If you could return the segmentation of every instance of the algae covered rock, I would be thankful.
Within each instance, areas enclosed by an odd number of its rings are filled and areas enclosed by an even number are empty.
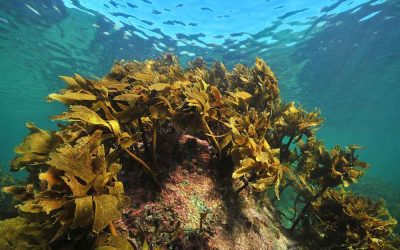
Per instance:
[[[137,172],[124,173],[123,177],[127,184],[126,194],[131,198],[131,207],[123,211],[123,218],[117,223],[117,227],[128,235],[138,247],[145,240],[150,246],[168,246],[172,249],[288,249],[296,244],[282,232],[276,213],[269,202],[263,202],[257,194],[251,194],[250,190],[238,194],[230,176],[225,174],[225,171],[232,171],[233,164],[225,161],[219,162],[212,158],[211,144],[205,140],[188,135],[183,131],[177,131],[165,137],[160,135],[160,149],[166,148],[158,156],[163,159],[165,177],[161,191],[155,191],[151,193],[146,188],[146,194],[138,194],[138,191],[144,184]]]

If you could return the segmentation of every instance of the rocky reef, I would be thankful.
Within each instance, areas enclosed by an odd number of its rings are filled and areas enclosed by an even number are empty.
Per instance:
[[[10,162],[13,171],[28,170],[29,176],[26,184],[6,186],[2,189],[15,199],[18,216],[0,221],[0,249],[308,249],[397,249],[399,241],[393,233],[397,221],[390,216],[381,201],[375,202],[366,197],[353,194],[346,189],[362,176],[368,165],[357,157],[358,144],[328,149],[315,133],[323,121],[318,110],[309,112],[293,102],[283,103],[279,94],[278,81],[270,67],[259,57],[252,68],[239,64],[229,71],[219,61],[210,67],[200,58],[190,62],[188,69],[182,69],[174,55],[168,54],[160,58],[143,62],[122,61],[114,65],[110,74],[100,79],[88,79],[76,74],[72,77],[62,76],[68,88],[49,95],[49,101],[59,101],[69,106],[67,111],[51,119],[60,121],[58,131],[48,131],[27,123],[30,133],[16,149],[17,156]],[[280,200],[282,194],[290,194],[291,199]]]
[[[137,247],[145,240],[152,246],[168,246],[173,249],[285,249],[295,245],[281,230],[279,221],[270,202],[262,202],[258,197],[254,197],[248,190],[239,194],[236,192],[230,176],[225,174],[230,163],[214,161],[211,143],[189,135],[183,131],[175,130],[167,132],[167,136],[160,137],[159,144],[160,152],[159,156],[163,163],[163,178],[161,191],[148,192],[153,188],[147,187],[140,173],[133,171],[122,174],[122,180],[126,185],[125,194],[130,198],[131,206],[123,211],[122,219],[117,222],[116,226],[124,232]]]

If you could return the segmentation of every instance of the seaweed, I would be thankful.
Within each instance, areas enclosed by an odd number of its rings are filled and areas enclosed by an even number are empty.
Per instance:
[[[68,86],[59,92],[48,95],[49,101],[58,101],[67,105],[69,110],[51,119],[65,121],[57,131],[47,131],[28,124],[30,133],[16,149],[17,156],[11,161],[11,169],[17,171],[25,168],[31,175],[26,185],[4,187],[3,191],[12,195],[18,203],[19,216],[2,222],[1,228],[19,227],[19,233],[0,234],[0,246],[5,249],[18,244],[41,247],[54,247],[67,242],[74,247],[88,246],[101,249],[133,249],[126,237],[120,234],[113,223],[121,217],[121,210],[129,204],[124,193],[124,183],[119,180],[120,169],[143,172],[143,179],[158,190],[163,184],[163,167],[160,163],[157,139],[169,127],[181,128],[211,142],[215,160],[230,159],[234,166],[232,171],[225,172],[233,178],[237,192],[262,192],[272,188],[277,199],[289,186],[296,194],[290,231],[297,237],[307,236],[309,246],[352,248],[389,248],[397,242],[393,237],[392,232],[396,222],[385,210],[382,202],[373,202],[367,198],[351,194],[345,189],[362,176],[368,165],[359,159],[355,152],[361,147],[354,145],[326,149],[322,141],[317,139],[316,132],[324,120],[317,109],[310,113],[294,102],[284,103],[280,97],[277,77],[263,59],[257,58],[253,68],[238,64],[229,72],[222,63],[215,63],[209,68],[204,60],[200,58],[190,63],[188,69],[181,68],[176,57],[168,54],[158,59],[141,62],[133,61],[122,61],[114,65],[108,75],[100,79],[93,80],[77,75],[60,77]],[[200,211],[200,231],[208,211]],[[145,239],[143,248],[150,248]],[[297,204],[302,204],[300,211]]]
[[[16,212],[12,205],[12,200],[5,193],[1,192],[0,193],[0,212],[1,210],[0,216],[0,220],[12,217],[16,215]],[[0,164],[0,188],[7,186],[14,185],[15,185],[20,182],[19,181],[18,179],[14,178],[11,174],[6,172],[4,169],[5,169],[4,165]]]
[[[312,205],[312,212],[309,213],[307,221],[301,229],[306,234],[315,236],[314,242],[318,239],[317,245],[321,248],[326,248],[333,246],[344,249],[382,249],[385,245],[389,245],[387,240],[390,238],[393,228],[397,224],[396,220],[389,215],[387,210],[384,206],[383,200],[372,202],[369,198],[342,191],[330,190],[323,195],[320,199],[314,201]]]

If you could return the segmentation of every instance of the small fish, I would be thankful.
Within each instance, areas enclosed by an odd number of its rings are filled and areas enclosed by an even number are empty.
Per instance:
[[[213,10],[207,7],[202,7],[201,10],[207,11],[211,11],[212,13]]]
[[[7,19],[0,17],[0,22],[3,22],[8,24],[9,22]]]
[[[31,10],[31,11],[40,16],[42,15],[35,9],[34,8],[27,4],[24,5]]]
[[[57,12],[61,13],[61,11],[55,6],[53,6],[53,10],[54,8]]]

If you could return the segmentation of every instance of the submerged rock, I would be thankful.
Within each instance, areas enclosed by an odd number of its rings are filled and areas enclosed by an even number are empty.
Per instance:
[[[239,194],[233,190],[239,185],[228,176],[223,171],[233,171],[233,164],[226,159],[222,164],[212,159],[211,145],[207,141],[185,133],[174,131],[160,139],[160,147],[171,150],[162,150],[159,156],[163,163],[158,165],[163,172],[163,182],[160,190],[146,188],[138,192],[140,186],[145,185],[137,172],[122,173],[120,178],[129,183],[126,187],[125,191],[130,200],[131,206],[123,211],[123,218],[117,224],[118,229],[129,236],[130,240],[139,248],[145,239],[152,247],[169,245],[173,249],[288,249],[295,246],[295,242],[283,232],[274,209],[268,199],[264,199],[248,190]],[[225,165],[222,171],[220,165]]]

